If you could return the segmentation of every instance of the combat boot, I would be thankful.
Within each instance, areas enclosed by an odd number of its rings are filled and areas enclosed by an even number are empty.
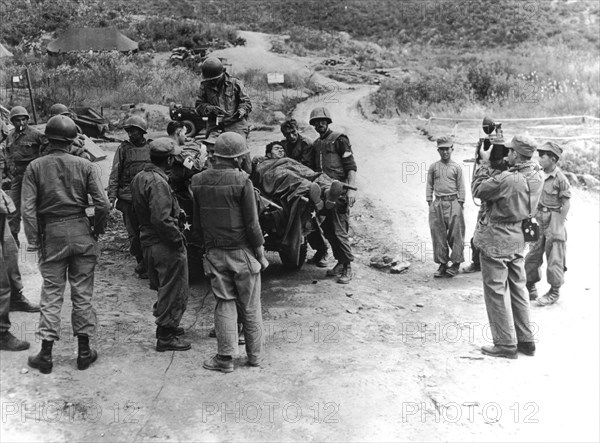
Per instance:
[[[317,212],[322,210],[324,206],[324,202],[321,198],[321,189],[318,184],[314,183],[311,183],[309,190],[309,198],[310,200],[313,204],[314,205]]]
[[[351,267],[351,263],[346,263],[348,264],[343,265],[342,273],[341,274],[337,280],[337,283],[342,284],[349,284],[351,281],[353,276]]]
[[[475,262],[472,262],[470,265],[464,268],[463,269],[463,273],[471,273],[480,272],[481,270],[480,264]]]
[[[510,359],[518,359],[517,350],[517,346],[509,346],[495,345],[493,346],[482,346],[481,350],[483,354],[495,357],[502,357]]]
[[[556,286],[552,286],[550,290],[543,296],[537,299],[537,304],[540,306],[546,306],[554,304],[559,298],[560,296],[559,291],[560,287]]]
[[[14,335],[7,331],[0,333],[0,350],[15,351],[20,351],[28,349],[31,343],[17,339]]]
[[[51,373],[53,365],[52,357],[52,353],[53,341],[46,340],[42,340],[42,346],[40,352],[36,356],[32,357],[33,356],[28,357],[28,365],[34,369],[38,369],[41,373],[46,374]]]
[[[97,352],[89,347],[89,336],[81,334],[77,336],[78,340],[78,347],[77,368],[80,370],[84,370],[88,368],[93,363],[97,360],[98,356]]]
[[[203,366],[205,369],[227,373],[233,372],[234,368],[233,359],[230,357],[226,358],[217,354],[213,357],[203,362]]]
[[[536,348],[535,343],[531,342],[518,342],[517,347],[518,351],[528,356],[534,356]]]
[[[433,275],[434,278],[445,278],[450,277],[446,272],[446,271],[448,268],[447,264],[443,263],[438,267],[438,269]]]
[[[457,275],[459,273],[460,265],[459,263],[454,263],[449,267],[447,268],[446,273],[449,277],[453,277]]]
[[[22,290],[16,293],[11,293],[10,302],[10,311],[36,312],[40,312],[40,305],[31,303],[23,294]]]
[[[326,194],[325,209],[331,209],[335,207],[338,200],[344,191],[344,185],[342,182],[335,180],[331,185],[329,190]]]
[[[527,291],[528,289],[529,297],[530,301],[533,301],[537,299],[538,298],[538,294],[536,286],[537,285],[533,282],[527,282],[526,285]]]
[[[309,261],[309,263],[313,264],[318,267],[323,268],[327,267],[328,265],[328,254],[327,250],[317,250],[314,255]]]
[[[344,265],[340,262],[337,262],[337,263],[333,268],[326,271],[326,276],[332,277],[335,276],[340,276],[342,273]]]
[[[156,351],[160,352],[171,351],[186,351],[192,348],[190,343],[179,338],[178,336],[174,335],[172,328],[157,326],[157,333],[158,337],[156,347]]]

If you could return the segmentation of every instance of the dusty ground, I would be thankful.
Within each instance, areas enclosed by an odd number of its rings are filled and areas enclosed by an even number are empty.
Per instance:
[[[194,349],[181,353],[155,353],[151,307],[155,296],[145,281],[134,278],[132,260],[123,252],[124,236],[118,222],[104,240],[102,256],[97,271],[95,298],[100,332],[95,342],[101,359],[84,373],[75,369],[76,343],[69,333],[70,301],[65,301],[63,339],[55,347],[55,369],[49,376],[26,370],[26,357],[40,348],[35,340],[36,314],[12,313],[15,334],[34,342],[31,352],[1,353],[2,441],[155,441],[224,440],[265,441],[298,440],[409,441],[598,441],[599,344],[598,317],[599,214],[598,195],[575,190],[569,224],[569,270],[560,303],[548,308],[531,308],[539,342],[537,355],[512,361],[482,357],[479,347],[490,342],[479,274],[462,274],[451,280],[434,280],[425,199],[424,171],[437,157],[434,145],[418,133],[413,122],[371,122],[364,99],[370,87],[352,88],[339,84],[333,96],[313,98],[296,109],[297,120],[305,122],[312,107],[324,104],[332,111],[335,129],[348,133],[357,157],[359,197],[352,213],[356,276],[351,285],[341,286],[324,276],[324,271],[309,265],[294,273],[283,272],[275,255],[269,255],[272,265],[263,275],[263,315],[266,332],[267,363],[261,369],[245,366],[245,351],[241,348],[234,373],[225,375],[201,369],[202,360],[216,351],[216,342],[208,337],[214,303],[205,282],[195,282],[183,322]],[[387,250],[413,262],[408,274],[392,275],[368,267],[370,256]],[[32,256],[21,259],[28,297],[38,300],[41,281]],[[461,161],[471,156],[477,128],[460,128],[454,158]],[[279,132],[251,134],[253,153],[261,153],[265,141],[280,138]],[[477,207],[468,199],[466,206],[468,237],[473,231]],[[100,164],[105,179],[113,154],[108,159]],[[311,128],[304,128],[305,136],[316,137]],[[526,129],[513,126],[507,136]],[[241,52],[235,58],[251,63]],[[463,163],[467,177],[472,163]],[[263,52],[251,52],[255,61]]]

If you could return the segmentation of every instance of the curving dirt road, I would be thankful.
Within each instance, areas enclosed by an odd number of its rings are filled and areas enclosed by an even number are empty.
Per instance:
[[[125,236],[116,216],[113,231],[103,241],[103,255],[97,272],[96,297],[100,333],[96,343],[101,359],[84,373],[74,369],[75,342],[68,332],[68,316],[64,312],[65,337],[55,348],[55,371],[46,377],[36,372],[22,373],[27,353],[1,353],[2,441],[138,441],[227,440],[259,441],[305,440],[376,441],[386,440],[553,441],[593,441],[598,439],[598,245],[598,197],[576,190],[569,222],[569,271],[561,302],[547,309],[532,309],[539,339],[537,356],[510,361],[482,357],[479,347],[490,342],[479,274],[460,275],[451,280],[434,281],[424,195],[425,189],[423,170],[437,157],[434,147],[409,124],[398,120],[372,121],[365,99],[372,88],[331,83],[329,93],[300,104],[294,116],[305,123],[313,106],[325,105],[333,112],[334,128],[349,134],[358,164],[359,199],[352,212],[354,246],[357,253],[356,278],[346,287],[324,277],[324,271],[308,265],[298,272],[285,273],[272,255],[272,266],[263,274],[263,304],[268,363],[260,369],[246,367],[243,347],[234,374],[223,375],[201,369],[202,360],[216,351],[216,343],[206,335],[212,323],[213,301],[204,282],[195,282],[184,322],[187,337],[194,343],[192,351],[180,353],[155,353],[151,307],[155,296],[144,281],[133,278],[133,264],[124,251]],[[251,52],[235,47],[237,64],[259,63],[261,59],[294,69],[305,61],[265,53],[265,36],[258,36]],[[407,274],[393,275],[367,267],[371,255],[387,251],[402,254],[413,262]],[[31,257],[22,257],[27,296],[37,300],[41,281]],[[17,312],[11,316],[22,337],[32,340],[37,316]],[[460,161],[471,156],[470,133],[466,130],[456,135],[466,142],[453,153]],[[253,151],[259,153],[266,140],[279,138],[278,131],[252,134]],[[477,207],[467,200],[467,235],[472,232]],[[317,135],[307,126],[303,133],[312,139]]]

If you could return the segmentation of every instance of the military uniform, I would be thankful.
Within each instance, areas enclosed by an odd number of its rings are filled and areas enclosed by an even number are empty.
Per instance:
[[[135,256],[139,264],[143,259],[143,255],[132,219],[132,200],[131,183],[134,178],[150,161],[150,151],[148,146],[151,140],[146,140],[142,146],[137,146],[128,140],[121,143],[116,152],[114,158],[108,186],[108,196],[110,200],[117,200],[116,207],[122,213],[124,222],[128,236],[131,254]]]
[[[136,231],[139,230],[140,241],[151,287],[158,290],[156,302],[153,309],[153,314],[156,318],[158,344],[157,350],[168,350],[162,346],[170,346],[187,306],[189,290],[187,252],[184,238],[179,226],[180,207],[170,187],[166,173],[158,166],[151,163],[146,165],[142,171],[135,177],[131,185],[132,201]],[[163,149],[167,156],[170,152],[162,148],[168,144],[162,138],[150,143],[151,149]],[[179,350],[190,349],[187,343],[182,346],[178,346]]]
[[[558,299],[558,290],[564,283],[564,273],[566,269],[566,246],[567,234],[565,226],[565,217],[563,209],[564,201],[571,198],[570,183],[558,166],[549,173],[543,172],[543,188],[537,211],[536,218],[540,226],[540,232],[538,240],[532,245],[525,259],[525,268],[527,276],[528,288],[541,280],[541,269],[544,254],[546,255],[547,261],[546,277],[548,282],[556,293]],[[558,147],[559,151],[555,152],[559,158],[562,153],[562,149]],[[543,145],[539,152],[541,154],[548,145]],[[550,146],[549,152],[554,152],[556,148]]]
[[[437,161],[429,167],[427,178],[426,193],[426,200],[429,205],[429,223],[433,246],[435,263],[446,265],[450,260],[455,265],[464,262],[464,246],[465,226],[463,210],[465,199],[465,188],[462,170],[459,164],[450,159],[446,161]],[[438,149],[452,149],[452,142],[448,137],[443,137],[438,140]],[[449,248],[452,252],[449,256]]]
[[[8,170],[12,180],[9,195],[13,201],[16,207],[16,212],[11,217],[9,222],[11,231],[18,245],[18,235],[20,231],[21,217],[21,198],[23,177],[28,164],[35,159],[41,156],[46,145],[47,141],[42,133],[28,126],[22,131],[18,131],[14,129],[9,133],[6,141],[5,154]]]
[[[224,117],[222,122],[225,132],[234,132],[239,134],[246,138],[249,133],[248,115],[252,110],[252,105],[249,97],[241,81],[224,72],[223,77],[216,81],[202,81],[200,87],[195,106],[198,113],[203,116],[216,115],[211,107],[217,106],[227,113]],[[244,114],[242,118],[238,118],[236,114],[240,109]]]
[[[71,155],[50,145],[48,155],[33,161],[27,168],[23,181],[23,216],[26,235],[29,243],[40,247],[39,267],[44,280],[41,295],[41,313],[39,333],[42,339],[52,341],[59,340],[60,317],[67,276],[71,286],[72,311],[72,326],[74,335],[93,336],[96,325],[96,316],[92,303],[94,272],[99,253],[96,238],[104,232],[109,205],[103,190],[97,167],[85,159]],[[85,211],[88,206],[88,194],[92,198],[94,206],[94,222],[92,227]]]
[[[262,248],[264,241],[259,223],[254,188],[246,173],[221,162],[218,158],[213,167],[193,176],[191,185],[194,199],[194,229],[203,241],[206,251],[204,262],[204,272],[210,279],[212,290],[216,298],[215,317],[215,327],[218,345],[218,356],[229,357],[236,354],[238,339],[238,312],[242,323],[246,344],[246,350],[250,364],[258,365],[263,355],[263,332],[260,294],[261,292],[260,263],[255,253],[257,248]],[[219,137],[215,146],[215,156],[219,156],[220,142],[232,140],[240,144],[244,141],[224,134]],[[207,366],[205,361],[205,369],[218,369]]]
[[[315,163],[315,157],[312,145],[305,137],[299,135],[295,143],[290,142],[286,139],[280,142],[284,149],[286,156],[293,159],[314,170],[316,166]]]
[[[332,179],[347,183],[348,172],[357,170],[348,136],[341,133],[329,130],[313,142],[315,171],[323,172]],[[349,237],[349,227],[350,207],[344,195],[338,199],[337,205],[333,208],[326,210],[326,216],[322,226],[325,236],[329,242],[334,256],[338,263],[345,265],[350,263],[354,260]]]
[[[479,221],[475,232],[474,243],[480,249],[484,292],[484,296],[495,349],[481,348],[485,354],[516,358],[517,345],[533,344],[534,340],[529,317],[529,302],[525,286],[525,274],[523,256],[525,244],[521,223],[530,216],[540,196],[542,183],[538,165],[531,161],[514,164],[508,171],[495,174],[486,166],[481,167],[476,171],[472,184],[473,196],[486,202],[486,212],[484,217]],[[534,142],[525,137],[516,136],[507,147],[526,156],[531,157],[536,148]]]

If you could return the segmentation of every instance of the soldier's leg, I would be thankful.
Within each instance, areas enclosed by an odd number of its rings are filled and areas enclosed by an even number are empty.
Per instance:
[[[447,240],[446,226],[444,222],[444,216],[442,202],[441,200],[434,200],[429,209],[429,224],[434,254],[434,262],[440,264],[446,264],[449,260],[449,250]]]
[[[11,182],[11,186],[9,194],[14,204],[16,209],[15,213],[9,216],[9,222],[10,230],[18,246],[20,244],[18,239],[18,235],[20,231],[21,219],[21,193],[23,177],[25,177],[21,174],[16,174],[13,178]]]
[[[351,247],[349,235],[349,222],[350,210],[345,198],[340,198],[338,201],[337,206],[327,212],[327,218],[331,219],[332,234],[331,238],[328,238],[333,250],[332,238],[336,245],[336,249],[338,250],[339,262],[346,264],[351,263],[354,259]]]
[[[525,258],[524,265],[526,276],[526,280],[528,284],[535,284],[541,280],[541,267],[543,263],[543,257],[546,246],[546,238],[542,229],[541,228],[538,240],[534,243],[530,244],[530,248]]]
[[[62,257],[49,257],[40,261],[39,267],[43,280],[40,302],[40,319],[38,333],[42,340],[55,341],[60,339],[59,335],[61,319],[61,312],[66,281],[67,259]]]
[[[458,200],[450,201],[448,219],[448,238],[447,236],[448,244],[452,251],[450,257],[451,262],[455,264],[464,262],[464,249],[465,227],[463,209]]]
[[[5,263],[5,267],[8,277],[11,289],[11,296],[19,296],[23,288],[22,278],[18,264],[18,255],[19,251],[16,243],[9,230],[5,230],[3,252]]]
[[[566,241],[546,241],[546,251],[547,267],[546,274],[548,283],[553,287],[560,288],[564,283],[564,273],[566,269]]]
[[[510,298],[516,336],[518,343],[533,342],[534,339],[530,325],[530,315],[529,311],[530,307],[529,300],[529,296],[525,287],[526,279],[523,257],[517,254],[516,258],[507,262],[508,272],[508,281],[510,293]]]
[[[187,306],[189,288],[188,283],[187,258],[185,251],[176,250],[161,243],[148,248],[151,250],[151,262],[148,264],[153,268],[152,272],[156,273],[158,288],[157,301],[154,306],[154,314],[157,326],[173,329],[178,327]]]
[[[232,269],[234,265],[230,255],[230,251],[222,250],[213,248],[208,251],[203,262],[205,273],[210,279],[211,287],[216,300],[215,313],[215,330],[217,338],[218,351],[218,355],[225,356],[232,356],[237,353],[238,341],[238,319],[236,303],[237,295],[237,290]]]
[[[0,245],[0,334],[9,331],[11,325],[9,316],[11,288],[8,275],[6,271],[7,269],[3,255],[3,245]]]
[[[97,322],[96,313],[93,306],[92,300],[94,285],[94,273],[97,260],[97,247],[90,235],[88,244],[77,245],[77,251],[69,258],[68,271],[68,277],[71,289],[72,308],[71,319],[74,336],[83,335],[90,337],[94,337]]]
[[[235,283],[238,295],[237,300],[238,310],[241,316],[241,321],[244,326],[243,330],[246,342],[246,351],[250,362],[258,363],[262,357],[264,340],[261,306],[261,289],[260,264],[250,249],[236,250]]]
[[[508,269],[506,264],[503,259],[492,258],[482,253],[480,257],[481,261],[484,293],[484,299],[488,316],[489,325],[492,333],[494,345],[507,346],[516,346],[517,342],[510,302],[510,296],[508,284]]]

